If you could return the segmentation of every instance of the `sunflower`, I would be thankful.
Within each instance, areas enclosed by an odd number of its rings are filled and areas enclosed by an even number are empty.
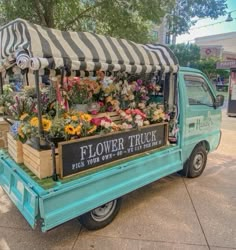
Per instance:
[[[75,133],[78,135],[82,134],[81,133],[82,128],[81,125],[78,125],[75,129]]]
[[[20,118],[21,121],[25,120],[25,117],[26,119],[29,115],[26,113],[25,113],[21,115]]]
[[[88,134],[91,134],[95,132],[97,128],[97,126],[95,124],[89,131],[88,129]]]
[[[43,118],[42,121],[43,130],[48,132],[50,130],[52,123],[50,120],[46,119]]]
[[[30,125],[34,127],[38,127],[39,123],[39,122],[37,117],[33,117],[30,121]]]
[[[91,115],[84,113],[86,114],[82,114],[81,117],[81,119],[88,122],[91,121],[92,118]]]
[[[66,125],[65,128],[65,132],[70,135],[75,135],[76,131],[74,127],[71,125]]]

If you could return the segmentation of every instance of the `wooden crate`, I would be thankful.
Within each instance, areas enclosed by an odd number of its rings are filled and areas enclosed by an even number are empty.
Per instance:
[[[27,144],[23,144],[23,155],[24,165],[27,167],[40,179],[52,176],[53,172],[52,153],[51,149],[49,150],[40,150],[42,151],[33,148],[29,145]],[[56,164],[58,170],[58,151],[56,148]]]
[[[23,150],[22,143],[19,141],[15,140],[10,132],[7,133],[8,150],[9,155],[14,159],[16,163],[23,163]]]
[[[103,112],[105,113],[100,113],[96,115],[93,115],[94,118],[98,118],[105,117],[109,118],[109,119],[117,124],[120,124],[121,123],[121,119],[119,113],[115,112]]]

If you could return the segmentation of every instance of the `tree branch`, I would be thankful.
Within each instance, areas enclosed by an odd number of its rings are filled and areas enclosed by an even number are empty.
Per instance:
[[[40,6],[40,1],[38,0],[34,0],[35,5],[35,9],[38,16],[40,20],[40,23],[46,26],[47,26],[46,19],[45,21],[44,12],[43,14]]]
[[[81,12],[75,17],[71,20],[65,24],[64,29],[65,30],[67,26],[70,26],[71,25],[77,20],[83,16],[84,16],[84,14],[94,9],[95,9],[103,4],[103,1],[99,2],[101,3],[94,4],[94,5],[87,8],[83,11]]]

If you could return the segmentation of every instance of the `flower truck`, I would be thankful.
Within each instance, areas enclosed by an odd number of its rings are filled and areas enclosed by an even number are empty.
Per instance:
[[[1,41],[0,64],[0,81],[3,117],[9,123],[8,148],[0,149],[0,185],[32,227],[39,223],[44,232],[78,216],[82,225],[91,230],[99,229],[109,224],[116,216],[121,205],[122,196],[154,181],[176,172],[191,178],[200,176],[206,166],[208,153],[216,149],[220,142],[221,107],[223,103],[223,95],[218,95],[205,75],[198,70],[179,67],[177,58],[168,47],[158,44],[150,44],[144,45],[121,39],[84,32],[65,32],[36,25],[21,19],[17,19],[0,28]],[[14,90],[14,85],[9,86],[6,80],[8,75],[13,76],[20,73],[25,79],[21,90]]]

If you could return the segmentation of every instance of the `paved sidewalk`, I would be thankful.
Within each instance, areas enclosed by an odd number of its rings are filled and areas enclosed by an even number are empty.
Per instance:
[[[209,155],[207,167],[202,176],[195,179],[188,179],[175,175],[164,178],[134,192],[124,197],[121,210],[114,222],[102,230],[90,232],[81,227],[76,219],[46,233],[41,233],[39,229],[32,230],[19,212],[0,188],[0,250],[15,249],[19,250],[46,249],[69,249],[90,250],[99,249],[106,250],[167,249],[178,249],[201,250],[205,249],[220,250],[236,249],[236,125],[236,118],[228,118],[224,112],[223,117],[222,143],[217,151]]]

